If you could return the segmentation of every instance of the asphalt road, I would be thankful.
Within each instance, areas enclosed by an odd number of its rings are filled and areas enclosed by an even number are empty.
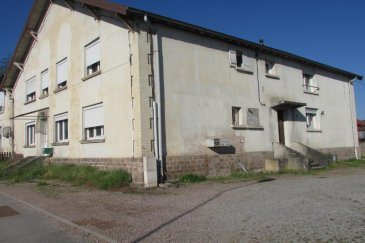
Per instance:
[[[38,242],[36,243],[45,242],[80,242],[60,228],[59,222],[57,222],[53,219],[45,214],[33,208],[12,199],[0,193],[0,242],[18,243],[31,242]]]

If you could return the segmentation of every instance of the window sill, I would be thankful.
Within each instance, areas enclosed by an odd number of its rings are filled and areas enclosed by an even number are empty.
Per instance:
[[[105,139],[97,139],[93,140],[81,140],[80,142],[81,144],[85,144],[100,143],[105,143]]]
[[[30,101],[27,101],[23,104],[26,105],[32,103],[36,101],[36,99],[34,99]]]
[[[253,71],[249,69],[241,67],[236,67],[236,69],[239,73],[240,72],[253,75]]]
[[[50,144],[53,146],[64,146],[69,145],[69,142],[55,142]]]
[[[303,90],[304,93],[314,95],[319,95],[319,93],[318,92],[304,91]]]
[[[274,79],[278,79],[279,81],[280,77],[278,75],[272,74],[266,74],[264,75],[268,78]]]
[[[231,125],[231,128],[235,130],[264,130],[264,127],[262,126],[257,126],[241,125]]]
[[[38,98],[40,99],[43,99],[49,96],[48,94],[46,95],[42,95]]]
[[[87,76],[82,78],[82,81],[85,81],[92,78],[101,74],[101,70],[98,71],[93,73]]]
[[[53,92],[56,93],[60,92],[67,89],[67,86],[64,87],[55,89]]]
[[[35,148],[37,146],[33,145],[24,145],[23,148]]]
[[[322,133],[322,130],[318,129],[307,129],[307,132]]]

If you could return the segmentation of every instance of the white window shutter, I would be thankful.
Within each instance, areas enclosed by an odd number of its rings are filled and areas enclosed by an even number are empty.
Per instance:
[[[5,93],[4,92],[0,92],[0,105],[2,109],[0,109],[0,111],[4,109],[5,99]],[[1,130],[0,132],[1,134]]]
[[[41,88],[42,90],[46,88],[48,88],[49,78],[49,73],[47,69],[46,71],[42,72],[41,75]]]
[[[68,76],[67,73],[68,72],[67,67],[67,59],[64,59],[64,60],[58,63],[57,66],[57,84],[59,84],[65,81],[67,81],[68,78],[66,77]]]
[[[251,70],[251,63],[250,58],[244,55],[242,55],[242,64],[245,69],[250,70]]]
[[[104,124],[103,108],[102,104],[101,104],[90,107],[84,108],[84,128],[88,128],[92,127],[103,126]]]
[[[95,63],[100,61],[100,44],[99,40],[97,40],[86,47],[86,54],[85,52],[86,58],[86,67],[87,67]]]
[[[26,95],[28,95],[34,92],[35,92],[36,88],[35,90],[35,77],[31,79],[26,82]]]
[[[54,118],[55,121],[59,121],[68,119],[68,113],[62,113],[64,114],[56,115]]]
[[[230,50],[229,52],[229,56],[230,64],[231,66],[236,67],[237,65],[237,60],[236,51],[234,51]]]

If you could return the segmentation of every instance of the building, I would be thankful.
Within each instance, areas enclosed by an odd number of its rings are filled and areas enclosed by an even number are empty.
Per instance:
[[[2,88],[10,92],[14,101],[13,127],[14,133],[14,152],[26,156],[43,155],[43,148],[53,148],[52,162],[89,164],[105,169],[124,168],[131,172],[135,183],[153,184],[157,172],[161,178],[175,178],[179,175],[191,172],[209,175],[222,175],[243,167],[252,170],[264,169],[266,161],[276,159],[275,149],[278,145],[290,151],[297,146],[308,146],[322,152],[335,154],[341,159],[357,156],[358,145],[353,83],[362,76],[265,46],[143,11],[100,0],[51,0],[37,0],[34,4],[8,70],[2,82]]]
[[[365,141],[365,120],[359,120],[358,118],[357,123],[357,125],[358,137],[360,141]]]

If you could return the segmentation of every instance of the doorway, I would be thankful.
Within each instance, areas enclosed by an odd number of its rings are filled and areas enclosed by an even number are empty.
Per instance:
[[[284,112],[283,110],[279,110],[277,111],[278,121],[278,129],[279,139],[279,143],[283,144],[284,145],[285,145],[285,141],[284,124]]]

